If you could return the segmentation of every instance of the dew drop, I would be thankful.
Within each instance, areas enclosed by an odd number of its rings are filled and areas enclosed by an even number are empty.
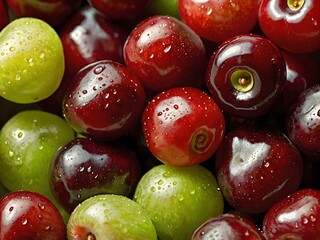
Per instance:
[[[163,51],[166,53],[167,53],[171,50],[172,46],[170,45],[166,47]]]
[[[156,190],[156,189],[153,185],[150,189],[151,192],[155,192]]]
[[[18,138],[22,138],[23,137],[23,133],[21,132],[18,133]]]
[[[15,46],[14,48],[13,46],[9,48],[9,51],[13,52],[14,50],[15,52]]]
[[[22,222],[22,225],[26,225],[28,222],[27,218],[26,220],[25,218]]]
[[[83,90],[82,92],[83,94],[87,94],[87,90]]]
[[[160,185],[161,185],[165,182],[163,180],[159,180],[158,183]]]
[[[14,207],[11,206],[9,209],[10,212],[14,210]]]
[[[95,74],[99,74],[102,73],[105,68],[104,66],[100,66],[96,67],[93,71]]]
[[[41,59],[44,58],[45,55],[42,51],[39,56]]]
[[[39,202],[38,207],[43,210],[45,207],[45,205],[40,203]]]

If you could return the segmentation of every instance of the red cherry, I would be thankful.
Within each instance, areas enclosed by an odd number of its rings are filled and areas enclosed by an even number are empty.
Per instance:
[[[215,156],[216,176],[222,192],[228,203],[233,207],[241,211],[249,213],[261,213],[267,210],[274,204],[292,192],[297,190],[301,183],[303,170],[303,161],[300,153],[290,140],[281,132],[277,130],[266,130],[253,127],[246,126],[230,131],[219,146]]]
[[[279,239],[305,239],[320,240],[320,227],[319,223],[320,215],[320,191],[315,189],[302,189],[297,191],[296,191],[287,197],[277,203],[268,210],[263,221],[263,230],[265,235],[268,240]]]
[[[164,163],[175,166],[189,166],[197,164],[209,159],[213,155],[220,143],[224,135],[225,127],[224,118],[219,108],[208,94],[196,88],[190,87],[179,87],[167,90],[156,95],[152,100],[145,108],[142,119],[143,129],[143,133],[148,147],[155,157]]]
[[[182,19],[186,24],[202,37],[214,42],[220,43],[230,38],[240,34],[249,33],[257,23],[258,19],[258,12],[260,0],[242,0],[232,1],[208,0],[204,1],[194,0],[179,0],[178,3],[179,12]]]
[[[20,240],[24,239],[41,240],[45,239],[56,240],[66,240],[66,228],[61,215],[58,210],[49,199],[35,192],[23,191],[16,191],[8,194],[0,199],[0,239]]]
[[[260,27],[264,34],[275,44],[288,51],[298,53],[303,53],[315,51],[320,49],[320,5],[320,1],[316,0],[262,0],[259,11],[258,19]]]
[[[206,58],[206,52],[202,40],[198,35],[182,22],[170,16],[153,16],[142,21],[130,34],[124,47],[124,54],[125,62],[130,69],[139,77],[147,90],[156,93],[173,87],[184,86],[198,86],[203,85],[203,73],[205,68]]]
[[[225,214],[227,213],[211,218],[202,224],[194,233],[191,239],[192,240],[220,239],[237,240],[241,239],[242,240],[263,240],[265,239],[260,230],[248,219],[241,216],[237,214]]]
[[[136,125],[139,121],[146,103],[144,88],[137,77],[125,66],[119,63],[109,60],[105,60],[92,63],[83,68],[71,81],[63,102],[63,114],[68,123],[78,132],[95,139],[106,140],[112,140],[117,139],[129,133]]]
[[[9,18],[7,8],[3,0],[0,0],[0,32],[9,22]]]
[[[286,122],[286,127],[289,137],[301,152],[311,160],[320,163],[320,100],[320,83],[303,91],[292,107],[288,115]]]
[[[43,20],[53,26],[57,26],[65,22],[68,18],[70,16],[81,6],[82,0],[35,0],[31,1],[19,0],[7,0],[8,7],[12,10],[13,13],[19,17],[35,17]]]
[[[67,212],[71,213],[77,205],[89,197],[99,194],[108,193],[122,195],[132,197],[135,188],[141,176],[140,167],[136,154],[133,150],[122,142],[103,143],[95,141],[89,138],[77,138],[66,144],[58,150],[52,160],[49,172],[50,185],[53,195],[56,199]]]
[[[212,56],[208,65],[206,79],[207,86],[213,98],[222,110],[233,116],[245,118],[248,118],[261,116],[270,110],[283,88],[286,78],[286,67],[284,59],[279,49],[270,41],[262,36],[250,34],[239,35],[228,40],[219,45],[219,46]]]
[[[152,0],[115,0],[117,1],[111,0],[88,0],[88,3],[100,12],[104,14],[107,19],[118,21],[122,21],[135,18],[136,17],[140,14],[144,12],[151,1]]]

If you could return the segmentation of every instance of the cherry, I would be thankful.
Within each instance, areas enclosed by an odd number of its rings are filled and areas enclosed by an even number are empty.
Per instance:
[[[209,90],[213,98],[222,110],[233,116],[247,118],[258,117],[268,112],[275,102],[281,91],[285,82],[286,76],[286,67],[284,59],[279,49],[270,41],[262,36],[251,34],[244,34],[231,38],[219,45],[219,46],[212,56],[207,68],[206,82]]]
[[[319,28],[320,20],[320,2],[316,0],[271,0],[262,0],[260,6],[258,18],[260,27],[264,34],[275,44],[288,51],[298,53],[303,53],[315,51],[320,49],[320,26]]]
[[[317,84],[303,91],[292,107],[289,113],[288,117],[286,121],[286,127],[289,137],[301,152],[311,160],[315,161],[320,163],[320,143],[319,139],[320,131],[320,84]]]
[[[237,240],[241,239],[242,240],[263,240],[265,239],[260,230],[248,219],[241,216],[237,214],[226,213],[220,215],[216,217],[213,217],[203,223],[194,233],[191,239],[192,240],[220,239]]]
[[[199,86],[203,85],[203,72],[205,68],[206,58],[205,49],[202,41],[200,37],[186,25],[177,19],[169,16],[156,15],[148,18],[141,22],[130,34],[124,47],[124,56],[126,65],[140,78],[147,91],[158,93],[169,88],[181,86]]]
[[[116,0],[118,1],[110,0],[88,0],[88,3],[95,8],[100,12],[104,14],[106,18],[116,21],[122,21],[130,19],[132,19],[143,13],[143,12],[147,7],[151,1],[152,0]]]
[[[128,197],[132,197],[135,188],[140,177],[140,166],[136,155],[134,151],[122,142],[104,143],[98,142],[88,138],[77,138],[66,144],[58,150],[52,160],[49,172],[50,186],[53,194],[56,199],[67,212],[71,213],[77,205],[86,199],[97,194],[108,193],[123,195]]]
[[[11,192],[0,199],[0,239],[20,240],[24,239],[41,240],[45,239],[52,240],[66,240],[66,227],[58,210],[50,200],[38,193],[27,191],[21,191],[23,190]]]
[[[194,0],[178,0],[178,7],[180,15],[183,21],[198,34],[202,37],[214,42],[220,43],[230,38],[240,34],[249,33],[258,22],[258,12],[260,1],[256,0],[244,0],[232,1],[208,0],[204,1]]]
[[[175,166],[191,166],[208,160],[214,153],[218,147],[224,135],[225,127],[225,122],[221,111],[211,97],[206,93],[196,88],[190,87],[177,87],[161,92],[152,99],[146,107],[142,117],[143,133],[148,147],[155,157],[164,163]]]
[[[7,8],[4,0],[0,0],[0,32],[9,22],[9,17]]]
[[[284,58],[286,65],[286,80],[282,91],[276,102],[277,107],[272,109],[272,112],[278,115],[287,115],[291,106],[297,99],[302,92],[308,88],[317,84],[320,83],[320,71],[315,61],[310,54],[302,54],[292,53],[287,51],[281,50],[282,54]]]
[[[290,195],[278,202],[267,211],[263,221],[263,230],[265,235],[268,240],[275,239],[283,240],[290,239],[294,240],[307,239],[319,239],[320,233],[320,227],[318,223],[320,216],[320,191],[316,189],[307,189],[301,189],[294,192]]]
[[[261,213],[267,210],[275,203],[294,191],[297,190],[301,183],[303,170],[303,161],[300,153],[290,140],[279,130],[268,130],[250,126],[245,126],[231,131],[224,138],[217,151],[215,157],[215,163],[216,175],[222,192],[227,202],[234,208],[247,213]]]
[[[129,133],[136,125],[139,121],[146,103],[144,89],[138,78],[125,66],[119,63],[109,60],[102,60],[88,65],[78,72],[72,80],[66,93],[63,103],[63,114],[68,123],[78,132],[84,135],[97,139],[110,141],[121,137]]]
[[[41,19],[45,21],[51,25],[55,27],[65,22],[68,18],[70,16],[81,6],[83,0],[49,0],[51,1],[45,0],[35,0],[31,1],[19,0],[6,0],[7,4],[10,9],[13,13],[19,17],[33,17]]]

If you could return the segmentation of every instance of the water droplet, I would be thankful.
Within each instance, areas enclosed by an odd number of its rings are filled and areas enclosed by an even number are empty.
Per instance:
[[[174,109],[178,110],[179,108],[180,107],[176,104],[172,107],[174,107]]]
[[[44,58],[45,55],[42,51],[39,56],[41,59]]]
[[[155,192],[156,190],[156,189],[153,185],[150,189],[151,192]]]
[[[18,133],[18,138],[22,138],[23,137],[23,133],[21,132]]]
[[[163,180],[159,180],[158,183],[160,185],[161,185],[165,182]]]
[[[166,53],[168,53],[171,49],[172,46],[170,45],[166,47],[163,51]]]
[[[27,38],[28,40],[32,40],[32,36],[28,36]]]
[[[196,192],[195,191],[194,189],[190,191],[191,196],[192,195]]]
[[[170,172],[164,172],[163,175],[164,178],[166,178],[170,177]]]
[[[27,218],[26,220],[25,218],[22,222],[22,225],[26,225],[28,222]]]
[[[173,181],[173,184],[174,186],[178,184],[177,183],[176,181]]]
[[[100,66],[96,67],[93,71],[95,74],[99,74],[102,73],[105,68],[105,66]]]
[[[83,90],[82,92],[83,94],[87,94],[87,90]]]
[[[40,204],[39,202],[38,207],[43,210],[45,207],[45,205],[41,203]]]
[[[9,211],[13,211],[14,209],[15,208],[11,206],[9,209]]]
[[[17,74],[15,78],[15,80],[19,81],[21,79],[20,75]]]
[[[161,116],[162,114],[162,112],[158,112],[157,116]]]
[[[15,50],[15,46],[14,48],[13,46],[9,48],[9,51],[13,52]]]

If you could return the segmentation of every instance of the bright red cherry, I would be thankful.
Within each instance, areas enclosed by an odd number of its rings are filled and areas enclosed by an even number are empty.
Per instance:
[[[219,108],[209,95],[199,89],[191,87],[177,87],[161,92],[153,98],[145,108],[142,118],[143,133],[148,147],[155,157],[162,162],[174,166],[191,166],[202,162],[209,159],[214,153],[218,147],[224,135],[225,127],[224,118]]]
[[[233,116],[245,118],[251,118],[261,116],[270,110],[273,106],[282,89],[286,79],[286,68],[285,61],[279,49],[270,41],[262,36],[251,34],[244,34],[232,38],[220,44],[212,56],[208,65],[206,79],[207,86],[213,98],[223,111]]]
[[[269,209],[274,204],[299,188],[302,179],[303,169],[303,161],[300,153],[290,140],[281,132],[277,130],[268,130],[247,126],[232,130],[228,133],[220,145],[216,153],[215,158],[216,176],[222,192],[227,202],[234,208],[247,213],[261,213]]]
[[[320,191],[316,189],[302,189],[294,192],[290,195],[277,203],[268,210],[263,221],[263,230],[267,240],[272,240],[276,239],[283,240],[305,240],[309,239],[316,240],[320,240],[320,227],[319,223],[320,215]]]
[[[82,0],[34,0],[30,1],[22,0],[7,0],[8,7],[13,11],[13,13],[19,17],[35,17],[43,20],[49,23],[50,25],[57,26],[65,22],[69,16],[74,13],[77,9],[82,4]]]
[[[315,51],[320,49],[320,0],[262,0],[259,11],[258,18],[260,27],[263,32],[273,43],[290,52],[303,53]]]
[[[232,37],[240,34],[249,33],[257,23],[258,19],[258,12],[260,0],[239,0],[235,1],[231,0],[230,1],[212,0],[179,0],[178,3],[179,12],[182,19],[186,24],[202,37],[214,42],[220,43]]]
[[[203,85],[203,74],[206,64],[206,53],[205,48],[201,39],[195,32],[178,19],[168,16],[163,16],[157,15],[146,19],[139,24],[130,34],[124,47],[124,56],[126,65],[139,77],[147,90],[153,92],[158,93],[169,88],[181,86],[198,86]]]
[[[136,125],[140,120],[144,108],[146,103],[145,91],[139,79],[125,66],[119,63],[109,60],[101,60],[88,65],[78,72],[71,81],[63,102],[62,108],[64,117],[71,126],[78,132],[93,138],[107,141],[117,139],[129,133]]]
[[[59,211],[51,201],[38,193],[26,191],[15,191],[6,195],[0,199],[0,239],[7,240],[25,240],[29,239],[36,240],[42,240],[46,239],[51,240],[66,240],[66,227]]]

